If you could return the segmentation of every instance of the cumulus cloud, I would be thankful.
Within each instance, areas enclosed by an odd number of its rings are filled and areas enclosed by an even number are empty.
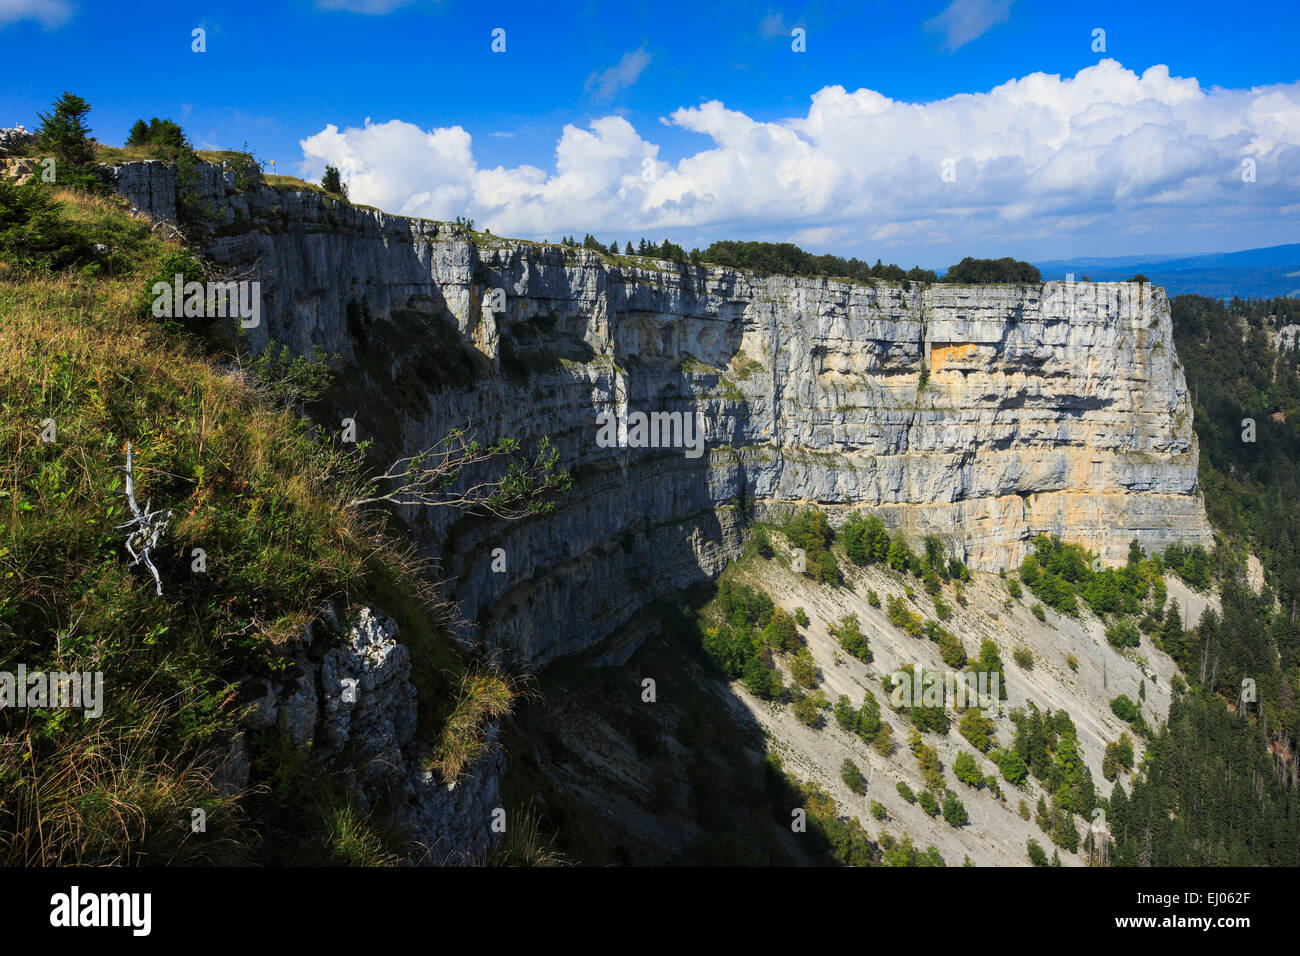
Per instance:
[[[71,19],[73,12],[71,4],[65,0],[0,0],[0,26],[24,20],[34,20],[49,30],[63,25]]]
[[[945,37],[943,49],[953,51],[981,36],[997,24],[1007,22],[1012,0],[954,0],[943,11],[923,25],[929,31],[943,33]]]
[[[327,161],[345,172],[357,200],[397,212],[447,219],[466,214],[500,234],[537,237],[589,232],[607,236],[669,236],[684,244],[724,237],[797,239],[847,254],[889,247],[978,246],[1051,237],[1162,234],[1178,242],[1192,229],[1283,230],[1300,206],[1300,82],[1238,90],[1203,87],[1158,65],[1140,75],[1106,59],[1072,77],[1034,73],[985,91],[922,104],[894,100],[874,90],[828,86],[813,94],[806,115],[763,122],[715,101],[677,109],[663,122],[709,139],[708,147],[668,162],[655,145],[623,117],[607,116],[562,129],[551,166],[477,167],[470,134],[459,126],[426,131],[400,120],[341,130],[332,125],[304,141],[303,175],[319,176]],[[1256,182],[1242,182],[1242,161],[1255,162]]]
[[[585,88],[598,102],[606,102],[613,99],[619,93],[635,84],[651,59],[644,47],[625,53],[615,65],[605,70],[592,73],[586,80]]]

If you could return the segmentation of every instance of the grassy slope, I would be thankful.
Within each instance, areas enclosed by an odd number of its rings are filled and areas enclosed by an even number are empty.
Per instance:
[[[18,263],[22,248],[0,243],[0,669],[103,671],[105,677],[105,716],[95,721],[69,711],[16,711],[0,716],[0,860],[7,864],[304,861],[379,862],[395,848],[377,820],[364,821],[320,772],[266,740],[253,754],[255,793],[221,794],[211,776],[240,713],[235,681],[249,673],[273,673],[284,664],[283,646],[327,599],[342,607],[368,602],[397,617],[412,653],[422,709],[419,735],[430,767],[452,779],[479,751],[483,721],[509,705],[509,682],[462,659],[438,625],[414,566],[370,524],[340,503],[356,475],[353,463],[309,439],[302,421],[219,368],[200,346],[144,317],[142,290],[184,253],[151,235],[146,223],[129,218],[122,202],[64,190],[53,193],[58,211],[78,237],[109,249],[56,272]],[[166,593],[159,598],[143,568],[129,569],[119,525],[127,519],[119,472],[128,442],[135,448],[138,500],[171,509],[174,516],[157,555]],[[197,838],[188,831],[189,808],[207,808],[209,833]],[[191,549],[207,551],[208,573],[191,573]],[[46,418],[57,426],[57,442],[38,441]]]

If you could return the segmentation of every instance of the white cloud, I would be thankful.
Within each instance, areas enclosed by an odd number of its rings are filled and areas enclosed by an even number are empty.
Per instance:
[[[607,102],[635,83],[651,60],[651,55],[646,52],[644,46],[637,50],[629,51],[622,56],[617,64],[605,70],[592,73],[586,80],[585,88],[597,102]]]
[[[1232,232],[1269,239],[1291,228],[1286,210],[1300,204],[1300,82],[1241,90],[1201,88],[1195,79],[1172,77],[1163,65],[1139,75],[1108,59],[1068,77],[1035,73],[986,91],[920,104],[894,100],[874,90],[828,86],[813,94],[806,116],[763,122],[715,101],[675,110],[664,123],[708,138],[709,146],[671,162],[625,118],[609,115],[562,129],[551,167],[477,168],[470,134],[459,126],[426,131],[399,120],[340,131],[333,125],[304,141],[303,175],[319,176],[326,162],[353,171],[353,198],[393,211],[445,219],[466,214],[500,234],[538,237],[590,232],[602,237],[669,236],[686,245],[722,237],[802,239],[847,254],[880,254],[880,246],[915,250],[966,245],[974,252],[1008,243],[1087,236],[1108,247],[1121,235],[1162,236],[1180,251],[1193,233],[1216,238],[1216,248],[1232,248]],[[1257,182],[1241,182],[1241,161],[1248,156],[1257,163]],[[943,181],[944,161],[953,160],[957,181]]]
[[[73,8],[67,0],[0,0],[0,26],[24,20],[35,20],[48,30],[61,26],[70,20],[73,14]]]
[[[932,32],[942,32],[945,36],[944,49],[952,51],[981,36],[997,24],[1007,22],[1012,0],[954,0],[942,12],[924,24],[925,29]]]

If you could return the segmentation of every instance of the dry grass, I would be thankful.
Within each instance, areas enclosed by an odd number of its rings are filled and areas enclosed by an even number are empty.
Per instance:
[[[276,833],[272,822],[244,813],[247,794],[224,795],[213,786],[212,769],[237,721],[234,689],[241,676],[275,669],[289,637],[327,600],[344,607],[367,602],[398,618],[411,653],[421,705],[420,735],[444,779],[453,780],[482,752],[486,725],[509,710],[515,685],[487,667],[468,665],[445,633],[446,610],[411,553],[394,549],[371,520],[344,506],[358,478],[355,460],[315,443],[292,412],[271,406],[239,377],[228,376],[197,344],[142,315],[142,291],[180,249],[157,238],[117,201],[61,189],[54,193],[66,219],[109,250],[94,262],[55,274],[0,267],[0,666],[105,672],[105,715],[97,721],[69,711],[0,712],[0,861],[16,865],[182,863],[256,860]],[[157,597],[148,576],[127,567],[120,530],[125,504],[114,492],[127,441],[135,448],[138,498],[172,510],[174,516],[158,555],[165,595]],[[313,846],[324,840],[331,860],[372,864],[392,861],[369,820],[341,811],[321,814]],[[209,834],[191,836],[188,813],[194,806],[208,809]],[[320,785],[318,774],[272,774],[305,789]],[[315,796],[283,791],[277,806],[303,806]],[[189,571],[194,546],[208,553],[207,574]],[[54,420],[58,441],[40,442],[43,421]]]

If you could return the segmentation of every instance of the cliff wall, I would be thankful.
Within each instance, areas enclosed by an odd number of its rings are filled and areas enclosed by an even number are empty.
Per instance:
[[[186,231],[218,267],[261,282],[263,324],[250,332],[257,346],[272,338],[305,355],[320,346],[345,370],[336,407],[390,458],[430,446],[453,427],[471,424],[481,437],[552,438],[577,482],[552,515],[515,522],[460,518],[440,508],[404,514],[421,545],[442,558],[442,572],[481,642],[530,668],[594,645],[653,598],[720,570],[740,542],[740,506],[766,514],[811,502],[839,520],[856,508],[875,512],[914,543],[934,532],[975,569],[1016,566],[1041,531],[1083,543],[1110,563],[1123,562],[1131,538],[1156,551],[1175,541],[1211,541],[1197,486],[1197,451],[1185,381],[1174,353],[1168,299],[1147,283],[1106,283],[923,287],[751,274],[504,239],[339,203],[313,192],[258,185],[238,191],[231,171],[204,165],[190,199],[205,217]],[[704,453],[693,458],[683,448],[603,447],[597,415],[606,412],[682,412],[703,427]],[[119,189],[142,211],[164,220],[175,214],[175,171],[161,163],[118,167]],[[490,570],[497,547],[507,555],[504,573]]]

